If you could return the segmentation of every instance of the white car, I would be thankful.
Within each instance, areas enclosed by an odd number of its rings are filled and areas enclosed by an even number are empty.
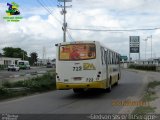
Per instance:
[[[8,66],[8,71],[19,71],[20,69],[17,65],[13,64]]]

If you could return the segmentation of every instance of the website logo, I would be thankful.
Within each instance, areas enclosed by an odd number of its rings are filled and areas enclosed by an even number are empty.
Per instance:
[[[19,5],[17,3],[13,2],[11,3],[7,3],[8,10],[7,8],[6,12],[7,16],[3,17],[7,22],[18,22],[23,18],[20,16]]]
[[[7,2],[8,10],[6,10],[6,12],[8,16],[13,15],[20,15],[20,13],[18,9],[19,7],[19,5],[14,2],[10,3],[12,4],[8,3]]]

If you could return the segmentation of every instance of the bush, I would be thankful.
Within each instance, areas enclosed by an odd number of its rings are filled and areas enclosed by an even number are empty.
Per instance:
[[[142,70],[152,71],[156,71],[156,66],[154,65],[140,65],[136,64],[132,64],[128,66],[130,67],[129,68],[137,69]]]
[[[36,92],[41,91],[39,92],[43,91],[55,89],[56,85],[55,76],[55,74],[47,73],[42,76],[34,78],[28,80],[20,81],[12,83],[6,82],[2,85],[5,87],[10,88],[20,87],[24,87],[28,88],[32,91],[38,91]]]
[[[160,81],[153,81],[148,84],[148,88],[155,88],[155,87],[160,85]]]
[[[6,88],[2,87],[0,89],[0,99],[3,99],[8,98],[12,96],[13,96],[13,92],[12,92]]]
[[[43,92],[51,90],[54,90],[56,88],[55,73],[54,74],[48,73],[44,74],[43,76],[34,78],[27,80],[15,82],[14,83],[6,82],[2,85],[4,86],[0,88],[0,99],[13,98],[11,97],[23,96],[35,93],[36,92]],[[19,87],[21,87],[27,88],[21,91],[13,91],[15,90],[11,88],[21,88]]]
[[[2,87],[0,87],[0,95],[2,95],[2,96],[9,93],[9,92],[6,88]]]
[[[7,68],[7,65],[0,65],[0,70],[5,70],[3,69]]]

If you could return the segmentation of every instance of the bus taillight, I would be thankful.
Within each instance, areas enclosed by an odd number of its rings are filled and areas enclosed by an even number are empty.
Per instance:
[[[97,75],[98,79],[100,76],[101,75]]]

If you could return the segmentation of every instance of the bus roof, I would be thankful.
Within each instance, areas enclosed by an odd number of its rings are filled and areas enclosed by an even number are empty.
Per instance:
[[[56,44],[56,46],[64,45],[73,44],[78,44],[83,43],[81,44],[86,43],[95,43],[99,41],[75,41],[73,42],[64,42]]]

